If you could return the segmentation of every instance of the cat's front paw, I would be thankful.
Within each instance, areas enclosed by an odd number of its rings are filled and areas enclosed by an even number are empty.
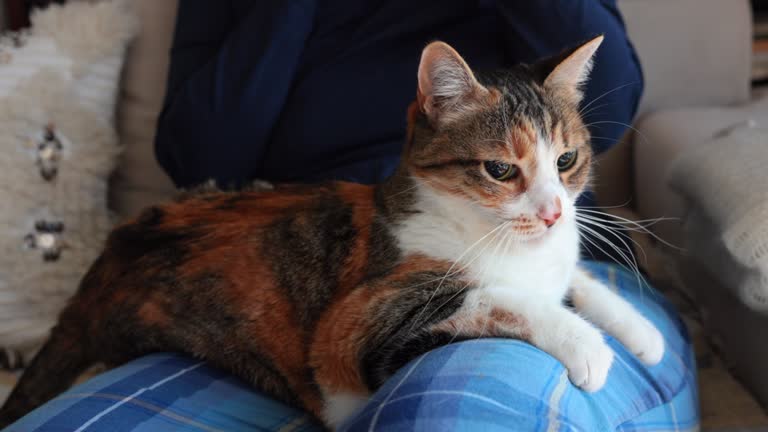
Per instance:
[[[638,317],[626,330],[620,339],[631,352],[644,364],[650,366],[658,364],[663,358],[665,349],[664,338],[656,327],[649,321],[642,317]]]
[[[613,361],[614,354],[612,350],[605,342],[601,333],[593,328],[588,329],[591,330],[570,338],[564,342],[566,354],[562,360],[567,370],[570,382],[588,392],[596,392],[604,386]]]

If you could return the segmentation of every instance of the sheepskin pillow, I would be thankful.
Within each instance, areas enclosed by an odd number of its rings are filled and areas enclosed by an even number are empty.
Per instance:
[[[64,6],[53,6],[33,14],[31,30],[4,36],[0,42],[0,214],[0,347],[4,352],[4,366],[19,366],[40,346],[67,300],[77,288],[79,280],[100,251],[111,224],[107,206],[107,179],[114,167],[119,148],[113,124],[115,101],[124,52],[137,26],[122,0],[96,2],[72,2]]]
[[[670,167],[669,181],[672,188],[685,199],[688,207],[686,225],[690,254],[713,268],[723,284],[734,289],[745,304],[754,310],[768,314],[768,176],[765,169],[768,164],[768,152],[765,147],[768,142],[768,128],[753,122],[735,125],[716,134],[711,141],[704,142],[681,155]]]

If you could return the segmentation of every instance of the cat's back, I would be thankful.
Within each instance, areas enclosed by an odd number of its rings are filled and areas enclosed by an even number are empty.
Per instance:
[[[349,224],[357,213],[370,213],[374,212],[373,187],[364,185],[342,182],[335,182],[317,185],[279,185],[269,189],[233,192],[213,190],[185,194],[175,201],[147,208],[139,216],[115,229],[110,237],[109,245],[130,240],[142,243],[149,248],[154,242],[139,241],[158,236],[169,238],[183,236],[205,242],[225,241],[224,237],[246,237],[256,231],[264,231],[294,221],[303,220],[319,229],[329,218],[338,223]]]
[[[149,208],[134,220],[115,229],[109,239],[101,261],[104,267],[130,269],[130,278],[153,282],[159,278],[189,285],[202,281],[219,281],[215,284],[239,295],[251,292],[275,291],[297,303],[310,303],[319,308],[340,288],[345,289],[357,283],[366,273],[369,266],[372,232],[377,226],[374,187],[350,183],[335,182],[321,185],[293,185],[277,186],[272,190],[236,192],[205,192],[186,196],[174,202]],[[313,316],[317,311],[305,312]]]
[[[366,275],[371,239],[371,227],[376,213],[373,187],[348,183],[331,183],[317,186],[278,186],[274,190],[231,193],[215,192],[190,195],[171,203],[148,208],[138,217],[114,230],[102,255],[84,278],[76,303],[89,310],[96,305],[104,312],[103,320],[124,312],[127,304],[132,304],[137,321],[152,326],[165,323],[179,327],[191,317],[212,322],[210,329],[231,329],[232,347],[237,346],[235,333],[243,331],[280,354],[280,362],[293,363],[302,359],[299,338],[289,351],[284,340],[281,347],[271,347],[269,336],[275,328],[282,328],[286,335],[305,335],[336,296],[354,287]],[[211,334],[210,340],[221,340],[225,335]]]

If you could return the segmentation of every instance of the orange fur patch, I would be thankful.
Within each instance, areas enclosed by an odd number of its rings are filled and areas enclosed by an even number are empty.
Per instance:
[[[293,304],[280,287],[270,261],[263,259],[259,247],[243,247],[252,238],[257,238],[276,221],[287,213],[294,212],[297,223],[312,224],[308,214],[301,213],[303,208],[310,209],[319,195],[330,192],[319,188],[310,189],[288,186],[265,192],[245,192],[238,197],[233,194],[218,194],[206,197],[188,199],[182,203],[173,203],[162,208],[163,214],[160,230],[179,230],[204,224],[207,235],[184,245],[188,250],[184,265],[176,269],[181,280],[195,280],[210,275],[239,275],[235,278],[227,278],[219,293],[223,304],[237,304],[239,309],[250,314],[231,339],[219,341],[223,350],[230,344],[247,342],[266,355],[307,409],[319,417],[322,409],[322,396],[307,378],[310,370],[306,344],[313,339],[313,329],[304,329],[298,320]],[[358,233],[339,278],[337,297],[342,296],[345,307],[320,321],[319,328],[326,328],[333,340],[327,342],[330,364],[338,366],[339,375],[330,381],[359,390],[361,381],[357,371],[354,342],[349,339],[358,331],[371,297],[360,290],[348,294],[363,278],[366,270],[371,228],[375,212],[373,187],[347,183],[335,183],[335,192],[353,211],[353,224]],[[162,309],[153,303],[145,303],[139,312],[142,320],[148,323],[161,323],[163,319]]]
[[[367,335],[378,323],[370,321],[377,307],[399,293],[396,283],[405,280],[412,274],[426,269],[438,271],[447,271],[451,263],[420,256],[412,256],[406,258],[385,278],[360,286],[336,303],[324,314],[319,323],[312,346],[310,362],[315,371],[315,378],[320,385],[332,392],[343,391],[365,395],[368,391],[359,372],[359,348],[363,346]]]
[[[375,218],[374,195],[374,189],[370,187],[352,184],[343,184],[339,190],[339,194],[343,201],[353,208],[353,225],[357,232],[353,247],[348,256],[339,279],[339,295],[344,295],[360,283],[366,271],[370,245],[371,227]]]
[[[514,128],[509,131],[508,139],[512,144],[515,156],[519,159],[524,159],[528,157],[537,144],[537,134],[534,125],[528,121],[523,121],[519,126]]]
[[[138,311],[139,319],[144,323],[151,326],[167,327],[171,322],[167,314],[156,302],[148,301],[141,306]]]
[[[444,331],[450,334],[474,337],[512,337],[524,340],[530,339],[530,331],[524,319],[519,316],[497,308],[492,308],[489,313],[483,309],[478,309],[471,314],[464,312],[456,315],[436,325],[432,328],[439,331]]]

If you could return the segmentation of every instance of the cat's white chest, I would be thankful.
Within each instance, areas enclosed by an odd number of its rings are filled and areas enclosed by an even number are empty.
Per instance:
[[[575,221],[564,219],[538,242],[509,244],[490,242],[476,239],[482,234],[466,235],[469,231],[444,218],[420,216],[407,221],[397,233],[401,249],[407,254],[421,254],[455,263],[451,271],[465,273],[476,283],[477,287],[493,297],[499,295],[507,297],[534,296],[544,301],[560,302],[565,294],[577,264],[579,255],[579,238]],[[478,230],[484,234],[488,230]],[[501,234],[496,238],[504,238]]]
[[[575,226],[564,225],[547,237],[542,242],[532,245],[521,245],[504,255],[486,255],[472,264],[469,269],[474,279],[479,281],[479,288],[492,295],[533,296],[545,301],[560,302],[567,291],[578,261],[578,234]]]

